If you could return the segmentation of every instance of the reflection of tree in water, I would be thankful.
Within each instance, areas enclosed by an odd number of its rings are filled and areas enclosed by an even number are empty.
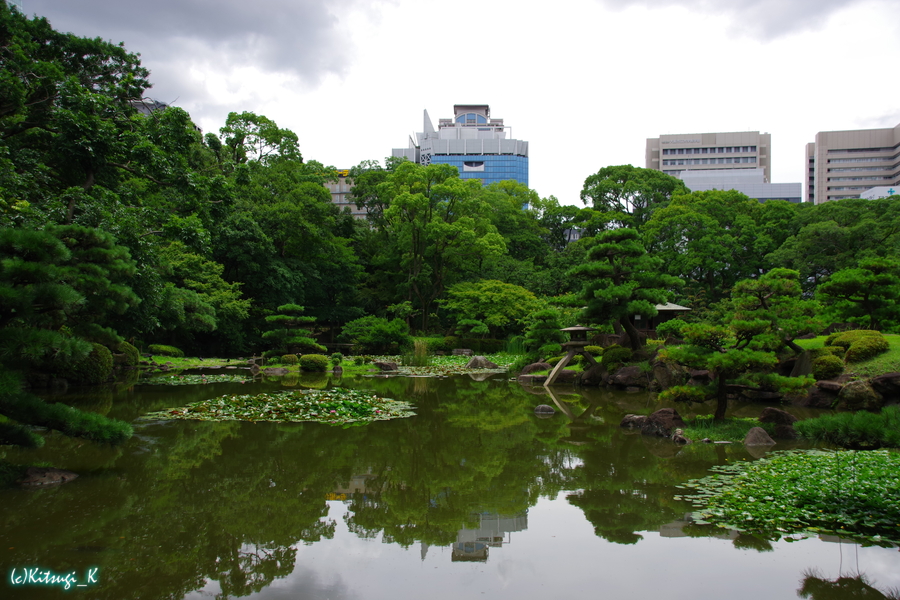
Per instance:
[[[241,597],[260,591],[279,577],[285,577],[294,571],[296,549],[291,547],[264,548],[253,544],[236,547],[230,555],[217,557],[217,573],[212,577],[220,583],[221,592],[216,598]]]
[[[874,587],[863,574],[853,577],[842,576],[832,580],[826,579],[816,570],[805,571],[800,589],[796,592],[800,598],[810,598],[816,600],[844,600],[853,599],[876,600],[900,600],[900,591],[892,589],[883,592]]]

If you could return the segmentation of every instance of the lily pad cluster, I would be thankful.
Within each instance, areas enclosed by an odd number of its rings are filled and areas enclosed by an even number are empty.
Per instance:
[[[900,493],[900,454],[883,450],[858,452],[809,450],[777,452],[764,459],[712,468],[717,474],[679,486],[689,492],[675,498],[692,502],[697,510],[694,514],[695,524],[713,523],[721,527],[760,534],[772,539],[798,532],[810,534],[832,533],[882,545],[900,542],[900,505],[895,501]]]
[[[177,386],[216,383],[242,383],[249,380],[247,377],[241,375],[213,374],[187,374],[185,375],[167,375],[147,377],[143,378],[138,381],[139,384]]]
[[[179,419],[213,421],[236,420],[252,421],[293,422],[313,421],[338,425],[351,424],[362,424],[375,421],[409,417],[414,415],[413,407],[407,403],[377,396],[367,391],[334,388],[327,390],[299,390],[269,393],[226,395],[190,404],[184,407],[150,413],[145,417],[156,419]]]

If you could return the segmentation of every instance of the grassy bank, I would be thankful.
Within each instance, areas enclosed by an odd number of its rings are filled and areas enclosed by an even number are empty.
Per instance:
[[[869,360],[845,365],[844,374],[848,374],[863,378],[873,377],[891,372],[900,372],[900,335],[894,334],[885,334],[884,336],[888,341],[890,346],[888,351]],[[819,336],[813,339],[803,340],[797,340],[797,344],[806,349],[823,348],[827,336]]]

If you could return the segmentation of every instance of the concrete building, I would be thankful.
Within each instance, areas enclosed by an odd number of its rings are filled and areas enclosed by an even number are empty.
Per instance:
[[[658,170],[677,177],[686,171],[705,170],[763,169],[764,182],[768,183],[771,179],[771,135],[767,133],[753,132],[738,132],[662,135],[658,138],[648,138],[646,144],[645,167]]]
[[[808,171],[806,200],[818,204],[827,201],[848,198],[858,198],[869,189],[876,187],[900,185],[900,123],[894,128],[821,132],[816,134],[814,142],[806,145],[806,164]]]
[[[350,191],[353,184],[352,179],[348,178],[349,173],[349,169],[337,170],[337,180],[325,182],[325,186],[331,194],[331,202],[342,209],[349,208],[352,215],[357,218],[364,218],[368,215],[366,210],[357,208],[356,204],[349,200],[350,196]]]
[[[750,169],[704,170],[686,170],[681,173],[680,177],[691,191],[726,190],[735,190],[761,202],[777,199],[798,203],[802,201],[802,183],[770,183],[766,182],[763,168]]]
[[[462,179],[478,179],[484,184],[508,180],[515,180],[528,186],[528,142],[512,138],[511,128],[505,125],[502,119],[491,118],[489,106],[485,104],[473,105],[454,105],[454,118],[440,120],[436,131],[426,109],[424,113],[424,131],[416,134],[416,139],[410,138],[408,148],[392,149],[392,157],[404,157],[421,165],[436,164],[450,164],[456,166]]]

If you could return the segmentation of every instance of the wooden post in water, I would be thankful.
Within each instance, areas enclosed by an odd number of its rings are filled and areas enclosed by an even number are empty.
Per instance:
[[[566,354],[553,369],[544,383],[544,387],[549,387],[555,381],[559,374],[574,357],[576,355],[580,354],[593,366],[596,362],[591,354],[583,350],[589,343],[587,336],[588,331],[595,331],[595,329],[586,327],[576,326],[562,329],[560,330],[568,333],[570,337],[570,341],[563,343],[562,348],[568,350]]]

